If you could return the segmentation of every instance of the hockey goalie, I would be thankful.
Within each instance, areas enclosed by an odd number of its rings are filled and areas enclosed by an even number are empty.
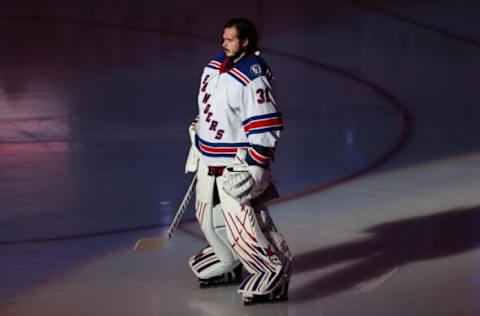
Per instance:
[[[198,116],[189,129],[192,145],[186,162],[186,172],[197,172],[195,214],[208,245],[189,259],[189,264],[201,287],[218,286],[239,282],[239,292],[245,305],[266,302],[287,300],[288,287],[292,266],[292,258],[286,242],[275,226],[265,203],[279,195],[271,181],[271,163],[280,134],[283,128],[282,116],[277,110],[270,82],[272,78],[270,69],[262,58],[257,54],[257,33],[254,24],[249,20],[241,18],[229,20],[225,25],[223,35],[223,51],[207,63],[201,76],[198,98]]]

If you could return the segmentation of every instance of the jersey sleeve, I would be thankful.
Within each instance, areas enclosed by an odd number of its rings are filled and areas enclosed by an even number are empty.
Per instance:
[[[277,142],[283,129],[283,122],[281,114],[277,109],[271,86],[265,75],[252,80],[248,85],[244,87],[242,99],[243,103],[242,110],[242,126],[249,142],[251,146],[248,151],[247,159],[247,163],[261,166],[266,168],[273,157],[274,150]]]

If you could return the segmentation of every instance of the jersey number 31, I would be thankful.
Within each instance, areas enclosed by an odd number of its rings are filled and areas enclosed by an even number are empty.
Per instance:
[[[257,100],[258,104],[262,104],[266,102],[268,103],[272,102],[271,97],[271,90],[268,88],[264,89],[257,89],[256,92],[257,96],[258,94],[258,98]]]

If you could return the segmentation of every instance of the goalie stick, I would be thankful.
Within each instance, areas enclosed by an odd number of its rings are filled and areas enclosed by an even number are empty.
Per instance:
[[[177,227],[185,211],[188,206],[194,191],[194,186],[197,180],[197,175],[195,174],[187,191],[168,230],[164,235],[157,237],[149,238],[145,238],[139,239],[136,243],[135,247],[135,251],[146,251],[157,250],[164,246],[171,238]]]

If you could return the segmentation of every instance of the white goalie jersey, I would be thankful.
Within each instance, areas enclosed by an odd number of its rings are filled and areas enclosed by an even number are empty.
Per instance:
[[[227,166],[235,156],[238,148],[243,148],[247,150],[246,160],[248,164],[254,164],[266,168],[273,154],[273,150],[283,128],[282,116],[277,110],[270,83],[271,71],[261,57],[254,55],[246,55],[234,66],[224,53],[220,53],[207,64],[202,74],[198,98],[199,113],[198,117],[195,140],[196,147],[201,154],[202,162],[208,166]]]

